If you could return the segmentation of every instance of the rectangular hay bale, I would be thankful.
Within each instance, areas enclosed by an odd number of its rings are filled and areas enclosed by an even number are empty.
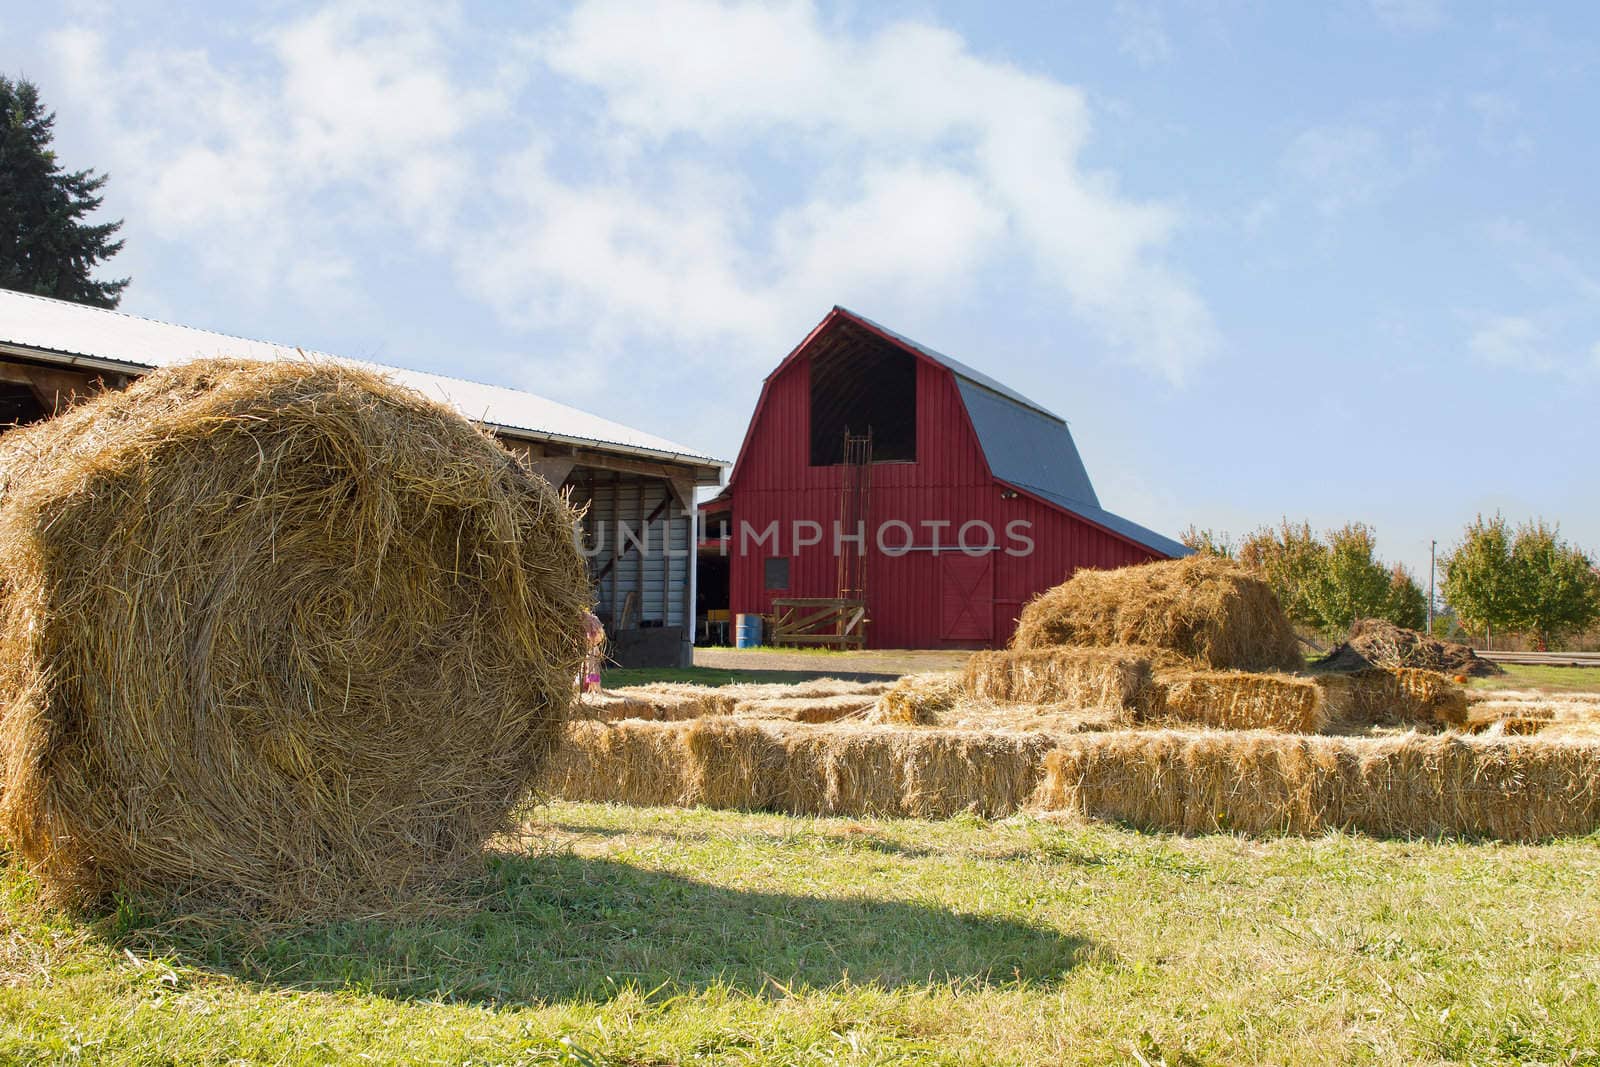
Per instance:
[[[1317,674],[1316,681],[1324,688],[1330,719],[1352,725],[1402,726],[1462,725],[1468,720],[1468,700],[1464,689],[1442,674],[1418,668],[1375,668],[1348,673]]]
[[[1137,708],[1152,680],[1152,660],[1140,650],[1071,647],[1012,649],[974,653],[961,675],[961,688],[969,698],[1005,703],[1068,704],[1078,707],[1128,711]]]
[[[1142,720],[1154,722],[1167,721],[1234,730],[1266,729],[1295,734],[1316,734],[1328,725],[1323,689],[1313,680],[1286,675],[1230,671],[1189,671],[1158,674],[1151,697],[1140,712]]]
[[[1337,829],[1401,837],[1451,835],[1526,842],[1600,829],[1600,745],[1517,739],[1479,740],[1450,735],[1359,738],[1165,731],[1090,735],[1067,738],[1048,755],[1038,803],[1046,809],[1120,821],[1145,829],[1190,833],[1232,831],[1256,834],[1314,834]]]

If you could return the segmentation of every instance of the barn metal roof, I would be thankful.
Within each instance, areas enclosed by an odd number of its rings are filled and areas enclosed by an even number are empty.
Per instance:
[[[1032,400],[963,363],[912,340],[841,306],[835,310],[950,370],[994,477],[1165,556],[1176,557],[1191,555],[1193,550],[1174,540],[1102,508],[1065,420]]]
[[[379,371],[399,384],[413,388],[460,411],[465,417],[512,437],[584,446],[694,466],[719,475],[724,462],[675,442],[617,423],[529,392],[330,355],[282,344],[249,339],[28,294],[0,290],[0,349],[38,358],[107,370],[152,369],[195,358],[225,356],[265,360],[318,358]]]
[[[1007,386],[962,362],[907,337],[847,308],[836,305],[836,310],[858,321],[912,349],[929,359],[949,369],[959,378],[980,386],[1000,395],[1016,404],[1039,413],[1059,422],[1065,422],[1061,417]]]

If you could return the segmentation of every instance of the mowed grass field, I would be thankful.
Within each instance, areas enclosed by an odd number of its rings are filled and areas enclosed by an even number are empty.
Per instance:
[[[1503,664],[1504,675],[1473,679],[1470,688],[1490,690],[1519,689],[1542,690],[1554,693],[1600,692],[1600,667],[1581,667],[1511,664]]]
[[[858,821],[557,803],[531,812],[527,842],[497,855],[490,874],[429,915],[394,915],[299,929],[121,911],[86,927],[39,908],[30,881],[9,866],[0,875],[0,1062],[182,1063],[853,1064],[1600,1062],[1600,840],[1591,837],[1526,848],[1470,842],[1384,841],[1338,835],[1315,839],[1180,838],[1037,820]]]

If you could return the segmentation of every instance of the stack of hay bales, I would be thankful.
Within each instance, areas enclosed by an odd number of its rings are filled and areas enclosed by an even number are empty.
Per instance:
[[[1299,669],[1303,664],[1298,641],[1269,584],[1233,562],[1198,554],[1184,559],[1130,566],[1112,570],[1080,570],[1066,582],[1041,594],[1024,607],[1011,645],[1018,650],[1070,646],[1155,648],[1209,668],[1254,671]]]
[[[485,838],[503,829],[559,738],[581,656],[588,581],[572,538],[573,511],[548,485],[453,411],[359,369],[314,363],[210,360],[167,369],[0,440],[0,683],[8,698],[0,717],[0,835],[54,900],[85,905],[117,891],[195,896],[266,910],[324,909],[414,890],[480,855]]]
[[[1317,732],[1327,723],[1326,700],[1316,684],[1281,673],[1303,667],[1298,640],[1268,584],[1230,561],[1199,556],[1108,571],[1084,570],[1025,606],[1010,650],[976,655],[966,671],[966,691],[974,697],[1033,703],[1063,702],[1115,711],[1140,724],[1183,722],[1218,728]]]

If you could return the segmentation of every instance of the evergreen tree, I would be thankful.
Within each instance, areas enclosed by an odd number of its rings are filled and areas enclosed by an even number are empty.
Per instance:
[[[92,224],[84,220],[103,203],[99,193],[108,178],[88,170],[65,172],[52,149],[54,114],[44,110],[34,84],[0,76],[0,287],[103,307],[115,307],[129,279],[98,281],[91,276],[97,265],[120,252],[124,241],[113,239],[122,221]]]

